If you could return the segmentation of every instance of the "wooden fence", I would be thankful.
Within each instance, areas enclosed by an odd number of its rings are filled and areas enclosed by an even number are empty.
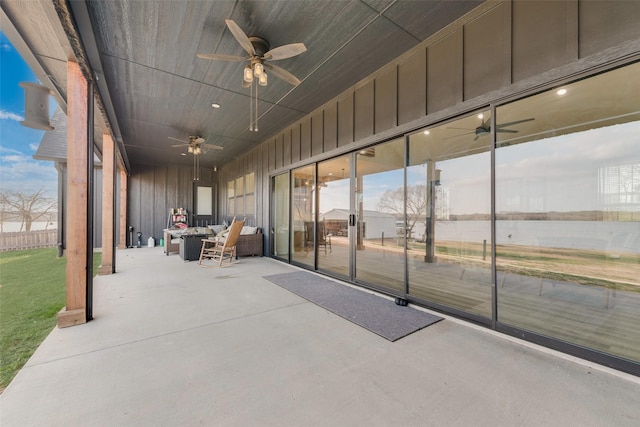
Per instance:
[[[57,247],[57,229],[51,230],[43,230],[27,232],[18,232],[0,233],[0,251],[5,251],[27,249],[49,247]]]

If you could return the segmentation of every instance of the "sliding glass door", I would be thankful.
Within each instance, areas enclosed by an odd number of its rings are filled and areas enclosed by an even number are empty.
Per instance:
[[[289,247],[289,204],[290,198],[289,173],[286,173],[272,177],[272,209],[271,224],[272,252],[273,256],[288,261],[290,252]]]
[[[410,294],[420,299],[488,318],[492,317],[491,220],[491,148],[490,113],[486,111],[413,134],[409,138],[409,160],[406,192],[408,285]]]
[[[311,268],[315,268],[315,250],[313,226],[315,218],[315,200],[316,196],[315,175],[315,165],[308,165],[292,171],[291,231],[290,236],[290,244],[292,249],[291,256],[291,261],[305,265]]]
[[[356,152],[356,168],[354,200],[355,210],[355,238],[353,243],[355,251],[355,281],[386,289],[392,293],[405,295],[405,271],[404,250],[405,242],[403,228],[397,225],[402,222],[404,207],[404,173],[405,141],[403,137]]]
[[[318,163],[318,177],[317,181],[318,195],[318,220],[316,224],[315,241],[317,256],[317,269],[351,280],[352,271],[351,266],[352,252],[350,244],[351,233],[349,223],[352,203],[350,199],[351,189],[351,154]]]

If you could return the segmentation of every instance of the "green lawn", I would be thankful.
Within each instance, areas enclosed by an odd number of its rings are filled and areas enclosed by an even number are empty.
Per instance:
[[[0,252],[0,392],[6,387],[56,324],[56,315],[65,304],[65,273],[66,259],[57,257],[57,248],[5,252]],[[101,260],[101,253],[94,253],[94,274]]]

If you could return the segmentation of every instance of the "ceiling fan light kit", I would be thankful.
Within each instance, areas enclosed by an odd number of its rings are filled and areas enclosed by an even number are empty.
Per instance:
[[[168,138],[172,140],[181,142],[181,144],[176,144],[171,147],[180,147],[187,146],[188,153],[193,154],[194,162],[194,171],[193,180],[197,182],[200,178],[200,155],[206,153],[205,148],[214,149],[223,149],[223,147],[217,145],[211,144],[207,144],[204,138],[198,136],[194,136],[192,135],[188,137],[188,141],[170,137]]]
[[[294,86],[301,83],[299,79],[289,72],[282,68],[265,62],[290,58],[306,51],[306,46],[302,43],[287,44],[270,50],[269,42],[261,37],[253,36],[249,37],[234,20],[226,19],[225,23],[231,33],[249,56],[245,57],[222,54],[209,54],[197,53],[198,58],[213,60],[234,61],[250,61],[243,70],[242,88],[250,88],[249,131],[258,131],[258,86],[268,86],[267,68],[275,76]]]

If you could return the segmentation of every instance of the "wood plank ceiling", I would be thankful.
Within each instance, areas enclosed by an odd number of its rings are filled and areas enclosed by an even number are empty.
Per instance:
[[[209,150],[201,156],[201,166],[223,165],[309,113],[479,5],[482,1],[311,0],[307,1],[272,0],[268,1],[221,0],[211,1],[56,1],[25,2],[17,0],[2,0],[3,29],[14,43],[28,49],[34,58],[29,62],[43,68],[37,74],[45,84],[53,82],[60,101],[64,103],[66,82],[64,62],[69,55],[69,41],[63,38],[58,16],[61,4],[68,4],[90,63],[98,79],[97,84],[115,136],[124,146],[130,165],[192,164],[191,156],[182,156],[183,148],[171,148],[176,143],[168,137],[183,139],[195,134],[205,137],[207,143],[223,146],[224,150]],[[297,88],[272,76],[267,87],[261,87],[259,94],[260,131],[249,132],[249,90],[241,87],[244,62],[213,61],[197,58],[196,53],[243,55],[243,51],[226,26],[225,19],[232,19],[248,34],[267,39],[272,48],[289,43],[303,42],[308,50],[299,56],[274,62],[303,81]],[[212,108],[212,103],[220,103],[221,109]]]

